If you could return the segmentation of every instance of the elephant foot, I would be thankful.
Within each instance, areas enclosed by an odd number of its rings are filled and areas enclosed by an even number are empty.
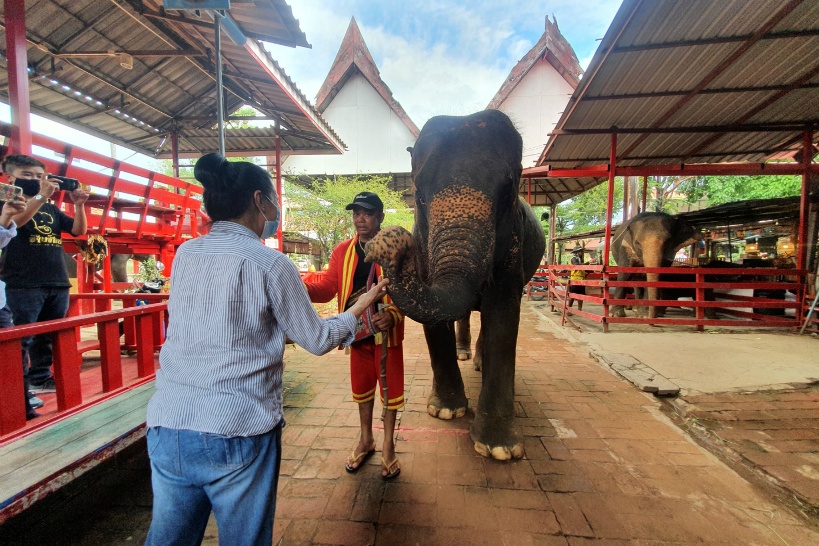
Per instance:
[[[474,358],[473,362],[473,366],[475,371],[481,371],[482,369],[482,358],[479,353]]]
[[[459,361],[463,361],[468,360],[472,358],[472,354],[470,350],[468,349],[458,349],[457,352],[457,358]]]
[[[486,416],[476,415],[471,431],[475,451],[487,458],[502,461],[523,458],[525,453],[522,439],[519,434],[511,425],[513,419],[502,418],[496,419]]]
[[[610,316],[615,317],[626,317],[625,309],[621,306],[614,306],[610,308]]]
[[[450,403],[444,401],[434,393],[429,396],[427,410],[430,416],[444,420],[450,420],[464,416],[467,408],[467,401],[465,396],[460,400],[456,400]]]

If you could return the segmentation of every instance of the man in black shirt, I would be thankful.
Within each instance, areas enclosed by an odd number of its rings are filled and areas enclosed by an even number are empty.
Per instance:
[[[48,200],[59,188],[57,182],[46,177],[45,165],[35,158],[24,155],[9,155],[3,161],[3,169],[8,183],[22,187],[26,202],[25,210],[12,217],[17,229],[17,235],[4,250],[0,262],[2,269],[0,277],[6,284],[7,303],[12,312],[15,326],[65,317],[68,308],[70,284],[64,262],[61,234],[66,231],[75,237],[86,234],[87,224],[84,204],[90,194],[78,188],[69,194],[75,208],[75,218],[71,218]],[[51,367],[52,363],[51,336],[47,334],[22,339],[24,374],[33,392],[55,392],[55,387]]]

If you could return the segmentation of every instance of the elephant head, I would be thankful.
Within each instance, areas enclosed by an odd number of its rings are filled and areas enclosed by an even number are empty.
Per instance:
[[[411,153],[416,206],[413,235],[399,227],[387,227],[367,244],[367,260],[378,262],[390,280],[389,293],[396,304],[407,315],[420,322],[429,324],[461,318],[475,307],[483,286],[492,279],[494,264],[504,263],[505,256],[496,257],[496,249],[513,249],[509,261],[520,258],[521,249],[514,250],[513,220],[519,212],[518,185],[521,173],[522,139],[507,116],[496,110],[487,110],[463,117],[436,116],[425,124]]]

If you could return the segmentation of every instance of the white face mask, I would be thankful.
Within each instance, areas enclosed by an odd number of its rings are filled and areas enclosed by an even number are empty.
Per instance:
[[[276,207],[276,216],[275,220],[268,220],[266,216],[259,206],[259,210],[262,215],[265,219],[265,224],[261,236],[262,239],[266,239],[272,237],[276,234],[279,224],[279,219],[280,215],[279,212],[278,205],[272,201],[268,196],[263,196]]]

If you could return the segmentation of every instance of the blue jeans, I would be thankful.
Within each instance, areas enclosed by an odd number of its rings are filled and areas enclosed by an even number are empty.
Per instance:
[[[18,326],[28,324],[50,320],[64,318],[67,312],[69,304],[69,288],[11,288],[7,287],[6,292],[7,303],[12,312],[14,324]],[[23,372],[29,383],[37,385],[41,384],[51,377],[52,353],[52,341],[50,333],[22,338]]]
[[[271,545],[273,538],[273,525],[281,457],[281,426],[258,436],[237,437],[152,426],[146,433],[152,473],[153,503],[152,521],[146,541],[147,546],[201,545],[211,509],[215,516],[219,533],[219,543],[232,546]]]

